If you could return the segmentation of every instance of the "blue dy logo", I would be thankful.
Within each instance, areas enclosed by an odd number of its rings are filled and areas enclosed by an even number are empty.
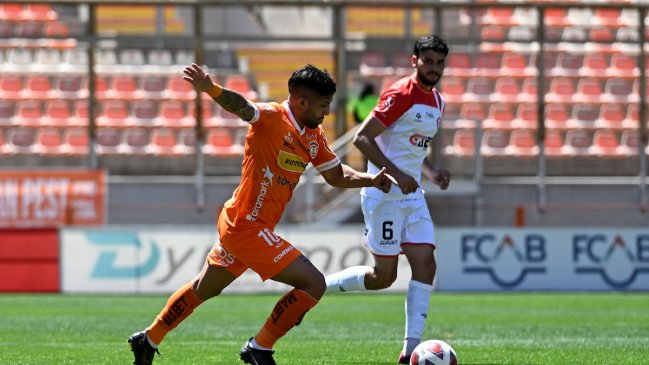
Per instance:
[[[616,289],[625,289],[634,283],[640,274],[649,274],[649,234],[625,235],[617,234],[613,235],[599,234],[579,234],[572,237],[572,254],[576,274],[597,275],[608,285]]]
[[[155,241],[151,240],[141,240],[135,232],[89,232],[85,235],[91,244],[99,246],[101,250],[91,274],[92,278],[102,279],[115,278],[127,278],[140,277],[151,273],[155,268],[160,260],[161,255],[160,250]]]
[[[464,273],[486,275],[498,286],[508,289],[517,287],[530,275],[544,274],[546,270],[544,263],[547,255],[545,238],[541,235],[535,234],[526,234],[515,240],[508,233],[500,236],[490,233],[484,234],[466,234],[461,236],[461,259],[464,266]]]

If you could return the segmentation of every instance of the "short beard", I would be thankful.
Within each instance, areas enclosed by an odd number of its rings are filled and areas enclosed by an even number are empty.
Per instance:
[[[423,84],[427,86],[435,87],[441,78],[442,77],[439,78],[435,81],[431,81],[424,76],[420,71],[417,71],[417,75],[420,82]]]

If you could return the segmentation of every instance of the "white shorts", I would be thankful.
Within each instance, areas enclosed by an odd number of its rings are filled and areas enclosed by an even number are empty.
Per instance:
[[[434,236],[434,227],[425,199],[389,200],[380,200],[362,196],[362,207],[365,223],[365,246],[376,256],[396,256],[402,253],[400,245],[409,244],[424,244],[435,245]]]

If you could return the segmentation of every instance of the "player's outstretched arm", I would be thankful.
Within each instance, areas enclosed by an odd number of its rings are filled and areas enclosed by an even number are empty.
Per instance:
[[[394,178],[387,174],[385,168],[376,174],[370,174],[358,171],[344,164],[340,164],[321,173],[327,183],[335,187],[344,188],[375,187],[386,193],[390,191],[392,183],[395,181]]]
[[[185,75],[183,78],[192,84],[198,92],[205,92],[209,95],[224,109],[231,113],[235,114],[243,120],[249,121],[255,117],[255,110],[251,103],[240,94],[234,91],[225,88],[213,82],[210,76],[198,65],[194,63],[183,70]]]

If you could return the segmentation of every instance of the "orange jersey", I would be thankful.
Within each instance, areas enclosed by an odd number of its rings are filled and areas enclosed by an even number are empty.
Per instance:
[[[314,129],[305,128],[301,129],[295,120],[287,102],[281,103],[260,103],[255,105],[258,112],[251,122],[246,138],[241,180],[231,199],[225,203],[221,219],[225,219],[229,226],[242,229],[249,223],[274,228],[279,221],[306,166],[311,162],[318,171],[325,171],[340,164],[340,160],[329,148],[324,132],[321,127]]]

